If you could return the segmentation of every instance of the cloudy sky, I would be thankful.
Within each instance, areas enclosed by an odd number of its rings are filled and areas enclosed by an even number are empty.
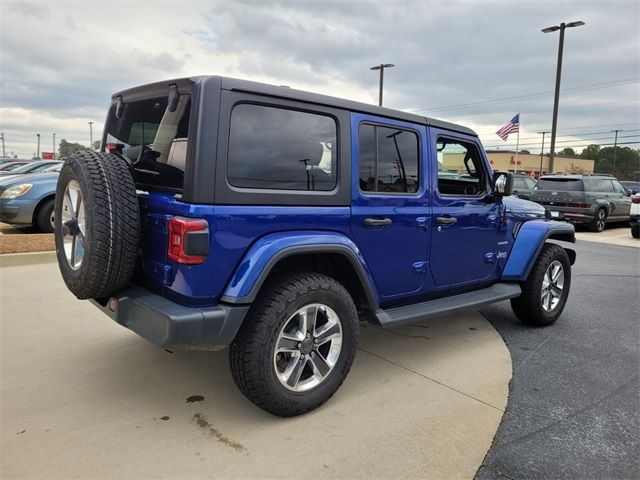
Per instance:
[[[487,148],[515,148],[515,135],[505,144],[493,133],[521,111],[520,146],[538,152],[540,148],[539,130],[550,130],[559,33],[543,34],[540,29],[566,21],[584,20],[586,26],[567,30],[560,106],[558,147],[612,143],[612,129],[621,129],[618,142],[640,148],[640,1],[602,1],[413,0],[377,1],[341,0],[268,2],[257,0],[213,1],[65,1],[15,2],[0,0],[0,131],[5,132],[6,152],[29,158],[36,152],[36,132],[42,135],[41,151],[51,151],[53,132],[60,138],[89,145],[89,121],[94,121],[94,140],[99,137],[111,93],[143,83],[190,75],[217,74],[260,81],[372,103],[377,103],[378,76],[368,68],[378,63],[393,63],[397,66],[385,72],[384,105],[474,127]]]

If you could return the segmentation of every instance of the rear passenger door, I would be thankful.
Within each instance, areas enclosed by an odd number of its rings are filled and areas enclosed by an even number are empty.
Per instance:
[[[353,235],[368,265],[383,301],[393,300],[393,298],[419,292],[424,281],[428,248],[429,211],[425,195],[426,190],[420,165],[423,154],[426,126],[352,113],[352,139],[353,157],[352,206],[351,227]]]

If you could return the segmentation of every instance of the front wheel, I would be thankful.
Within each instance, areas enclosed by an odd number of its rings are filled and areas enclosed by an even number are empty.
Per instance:
[[[571,265],[567,252],[560,245],[545,243],[527,279],[522,285],[522,295],[511,300],[512,309],[516,315],[523,323],[535,326],[546,326],[555,322],[562,312],[568,297],[571,281]]]
[[[287,417],[302,414],[319,407],[335,393],[346,377],[354,360],[358,339],[358,316],[353,300],[345,288],[334,279],[325,275],[310,272],[286,275],[272,280],[264,287],[249,313],[239,333],[230,347],[229,360],[233,378],[242,393],[260,408],[275,415]]]

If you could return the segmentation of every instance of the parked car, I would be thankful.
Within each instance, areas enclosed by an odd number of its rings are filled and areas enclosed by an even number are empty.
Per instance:
[[[513,173],[513,189],[512,193],[516,196],[524,199],[529,200],[532,192],[536,184],[536,180],[527,175],[518,173]]]
[[[15,161],[10,161],[2,163],[0,166],[0,171],[12,171],[31,162],[30,160],[13,160]]]
[[[30,162],[14,169],[10,171],[0,171],[0,176],[19,175],[31,173],[36,173],[44,171],[48,168],[53,166],[62,165],[63,162],[59,161],[52,161],[44,160],[42,161],[36,161]]]
[[[242,394],[269,413],[288,417],[310,411],[327,401],[344,381],[357,352],[360,319],[387,328],[510,298],[515,315],[528,325],[543,326],[557,321],[568,297],[575,251],[547,240],[575,242],[574,226],[551,220],[542,206],[511,196],[512,174],[493,173],[477,134],[466,127],[390,109],[268,85],[220,77],[197,77],[157,83],[119,92],[112,97],[103,135],[103,152],[79,152],[67,159],[59,176],[55,208],[55,240],[59,267],[66,285],[79,299],[88,299],[109,317],[162,348],[214,350],[228,345],[231,373]],[[465,176],[438,175],[443,167]]]
[[[640,182],[636,181],[622,181],[620,182],[630,194],[635,194],[640,193]]]
[[[12,176],[0,178],[0,222],[16,225],[36,225],[44,232],[48,233],[53,232],[54,225],[53,220],[55,190],[59,173],[55,172],[48,172],[44,173]]]
[[[632,195],[631,200],[632,202],[630,214],[630,223],[632,236],[635,238],[640,238],[640,193]]]
[[[540,178],[531,195],[531,199],[549,209],[553,218],[577,224],[585,224],[592,232],[599,232],[603,231],[607,223],[629,221],[631,202],[629,194],[619,181],[612,176],[604,175],[545,175]]]

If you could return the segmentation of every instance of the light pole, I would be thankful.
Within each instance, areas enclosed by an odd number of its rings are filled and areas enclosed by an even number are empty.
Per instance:
[[[4,133],[3,131],[0,135],[0,136],[2,143],[2,157],[4,157],[6,156],[5,151],[5,140]]]
[[[616,164],[617,148],[617,144],[618,132],[622,131],[624,130],[616,129],[617,130],[612,130],[612,132],[615,132],[614,151],[612,176],[613,174],[615,177]]]
[[[94,123],[95,122],[91,121],[89,122],[88,122],[90,130],[90,150],[93,151],[93,145],[92,126]]]
[[[395,66],[394,64],[379,64],[381,65],[374,66],[369,69],[372,70],[378,70],[380,71],[379,82],[379,106],[382,106],[383,92],[383,83],[384,73],[383,73],[385,68],[391,68]]]
[[[564,33],[566,28],[576,27],[584,25],[586,24],[582,21],[574,21],[576,22],[562,23],[558,26],[553,26],[542,29],[542,33],[548,33],[560,30],[560,31],[556,77],[554,103],[552,124],[550,153],[549,162],[549,172],[553,174],[553,165],[555,145],[559,97],[561,78],[564,38]]]
[[[544,143],[545,135],[550,132],[546,131],[540,131],[542,132],[537,132],[538,134],[542,134],[542,144],[540,156],[540,162],[539,179],[542,175],[543,163],[543,161]]]
[[[56,133],[54,133],[52,134],[53,138],[53,158],[55,161],[56,157],[56,140],[55,142],[56,137]]]
[[[40,156],[40,135],[41,134],[37,133],[37,152],[36,156],[39,160]]]

